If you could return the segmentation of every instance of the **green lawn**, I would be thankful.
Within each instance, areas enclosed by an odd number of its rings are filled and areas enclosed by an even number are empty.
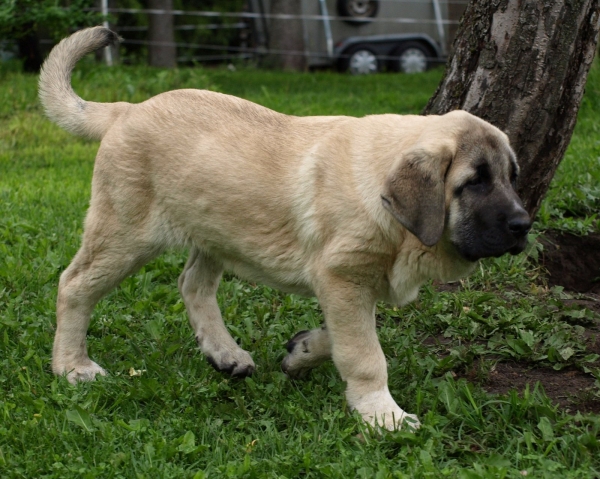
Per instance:
[[[321,366],[305,381],[291,381],[279,370],[285,343],[296,331],[318,326],[322,319],[317,302],[226,277],[217,295],[227,324],[244,349],[250,350],[259,369],[251,379],[231,380],[214,371],[197,350],[176,285],[186,255],[170,251],[127,280],[96,307],[89,333],[90,356],[112,373],[94,382],[73,386],[50,372],[57,280],[78,248],[97,144],[72,137],[45,119],[37,102],[36,77],[23,75],[12,64],[0,64],[0,477],[148,477],[325,477],[354,478],[420,477],[501,478],[526,477],[600,477],[600,416],[554,406],[540,386],[502,396],[487,394],[482,386],[498,361],[511,361],[584,371],[597,382],[586,394],[589,398],[600,397],[598,358],[586,344],[586,332],[598,318],[590,311],[574,305],[562,288],[545,288],[535,246],[525,255],[484,261],[474,275],[461,283],[460,290],[439,292],[431,285],[424,287],[417,302],[400,310],[380,306],[380,340],[388,358],[391,392],[403,409],[419,415],[424,425],[418,433],[390,432],[372,436],[345,405],[342,382],[332,364]],[[419,113],[442,77],[440,69],[413,76],[389,74],[361,78],[331,73],[298,74],[270,72],[191,69],[164,71],[142,67],[107,68],[83,62],[72,78],[77,92],[88,100],[137,102],[162,91],[177,88],[207,88],[243,97],[285,113],[301,115],[332,114]],[[593,67],[573,142],[558,172],[533,234],[553,226],[585,233],[597,227],[593,215],[600,207],[600,138],[597,114],[600,109],[600,66]],[[458,379],[473,370],[472,380]]]

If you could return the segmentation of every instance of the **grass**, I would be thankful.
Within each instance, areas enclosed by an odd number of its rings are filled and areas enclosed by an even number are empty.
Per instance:
[[[58,278],[77,250],[89,193],[96,144],[73,137],[44,119],[36,98],[36,77],[20,74],[12,64],[0,65],[0,477],[151,477],[288,477],[408,477],[510,478],[527,477],[598,477],[600,473],[600,416],[555,407],[539,385],[503,396],[487,394],[479,383],[457,378],[476,365],[482,378],[501,359],[583,370],[599,379],[597,358],[586,346],[584,332],[596,319],[591,311],[571,306],[564,291],[544,287],[536,257],[539,246],[520,256],[489,260],[455,292],[439,292],[431,285],[424,287],[417,302],[400,310],[382,305],[379,312],[381,342],[389,361],[390,391],[403,408],[420,416],[424,427],[417,433],[391,432],[373,436],[344,404],[344,386],[332,364],[321,366],[304,382],[288,380],[279,370],[286,340],[299,330],[317,326],[323,320],[317,302],[226,277],[217,296],[231,333],[251,352],[259,369],[251,379],[231,380],[214,371],[196,349],[176,282],[186,257],[180,252],[167,253],[128,279],[96,308],[89,333],[90,355],[112,373],[96,382],[74,386],[52,375],[49,369]],[[74,87],[84,98],[99,101],[139,101],[164,90],[183,87],[206,88],[237,95],[292,115],[326,114],[419,113],[441,78],[440,70],[412,76],[353,77],[331,73],[297,74],[268,72],[191,69],[164,71],[140,67],[107,68],[84,63],[74,74]],[[594,227],[593,214],[598,208],[600,138],[595,114],[600,104],[600,67],[594,66],[572,144],[558,172],[537,224],[537,231],[556,226],[582,232]],[[598,395],[599,381],[589,395]]]

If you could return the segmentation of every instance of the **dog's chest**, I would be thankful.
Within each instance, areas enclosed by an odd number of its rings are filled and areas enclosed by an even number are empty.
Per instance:
[[[442,248],[426,249],[412,248],[398,254],[391,271],[388,275],[389,283],[389,301],[395,304],[404,305],[416,299],[421,285],[427,281],[433,279],[445,282],[457,280],[469,274],[475,265],[460,260],[449,254]]]
[[[417,298],[420,286],[428,279],[419,275],[412,268],[404,267],[407,265],[395,264],[393,272],[389,280],[389,298],[386,299],[391,303],[399,306],[403,306],[413,301]]]

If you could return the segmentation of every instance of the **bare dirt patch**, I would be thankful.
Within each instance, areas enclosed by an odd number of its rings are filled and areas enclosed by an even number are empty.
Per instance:
[[[600,234],[593,234],[585,236],[577,236],[572,234],[547,231],[541,241],[544,247],[542,255],[542,263],[548,272],[548,280],[550,284],[563,286],[567,290],[582,293],[589,293],[600,296]]]
[[[538,381],[548,397],[556,404],[570,413],[580,412],[600,414],[600,398],[596,395],[597,389],[594,377],[574,367],[557,370],[528,363],[512,362],[497,362],[491,371],[482,374],[481,361],[475,361],[468,370],[457,375],[480,385],[488,392],[505,395],[514,390],[521,395],[528,385],[531,392]],[[548,230],[541,239],[544,248],[541,258],[541,263],[547,271],[547,281],[550,286],[563,286],[566,293],[574,293],[573,298],[561,300],[564,304],[578,309],[586,308],[600,315],[600,234],[580,236]],[[593,324],[586,324],[585,336],[586,348],[590,353],[600,354],[600,322]],[[454,292],[460,289],[460,282],[450,285],[436,285],[438,290]],[[432,345],[447,344],[449,340],[440,336],[428,339],[424,343]]]
[[[495,368],[490,372],[486,381],[482,386],[488,393],[506,394],[511,390],[517,390],[520,394],[528,384],[531,392],[536,382],[540,383],[551,400],[569,412],[575,413],[576,411],[600,414],[600,399],[593,396],[594,386],[594,378],[572,367],[557,371],[551,368],[533,368],[525,364],[508,362],[496,364]]]

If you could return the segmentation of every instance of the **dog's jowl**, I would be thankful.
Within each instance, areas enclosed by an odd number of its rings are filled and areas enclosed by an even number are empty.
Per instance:
[[[236,344],[224,325],[215,296],[223,270],[289,292],[317,296],[324,314],[325,327],[300,333],[290,340],[282,367],[290,377],[300,377],[330,358],[347,384],[347,403],[370,423],[393,429],[407,425],[418,428],[417,418],[401,410],[388,391],[386,361],[376,334],[375,313],[377,300],[403,304],[415,299],[419,286],[429,279],[455,280],[468,274],[480,258],[523,251],[531,222],[513,188],[519,168],[505,133],[462,110],[439,116],[296,117],[281,114],[239,98],[213,92],[188,89],[162,93],[140,104],[88,102],[78,97],[70,86],[71,69],[82,56],[117,40],[116,34],[100,26],[77,32],[54,48],[44,65],[40,80],[40,97],[49,118],[74,134],[101,141],[95,163],[91,200],[80,250],[60,278],[57,305],[57,327],[53,352],[53,371],[73,382],[91,379],[106,372],[87,356],[86,333],[94,305],[126,277],[168,248],[189,249],[189,258],[178,283],[198,345],[215,369],[237,376],[251,375],[255,368],[251,355]]]

